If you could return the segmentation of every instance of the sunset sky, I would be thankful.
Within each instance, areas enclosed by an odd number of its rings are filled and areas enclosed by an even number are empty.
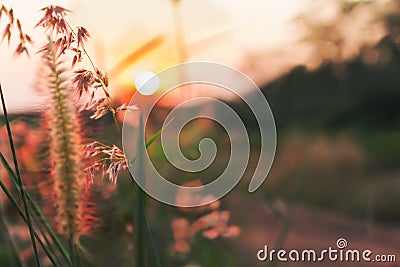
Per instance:
[[[305,0],[283,0],[279,1],[251,0],[230,1],[226,0],[181,0],[181,10],[185,41],[189,60],[204,60],[227,64],[242,71],[261,85],[278,77],[295,65],[301,64],[310,65],[311,51],[298,43],[304,33],[293,22],[295,17],[302,12],[309,10],[311,1]],[[70,23],[86,27],[92,35],[88,45],[90,53],[99,66],[106,71],[110,71],[121,59],[152,38],[161,34],[165,40],[162,45],[119,74],[111,77],[111,89],[114,94],[123,89],[130,90],[137,73],[147,70],[156,72],[173,65],[179,63],[175,41],[173,9],[172,1],[168,0],[128,1],[124,0],[108,1],[89,0],[73,1],[32,1],[17,0],[4,2],[12,4],[16,16],[20,17],[25,31],[33,34],[36,50],[44,43],[45,35],[38,29],[32,29],[40,17],[39,9],[51,3],[60,4],[74,12],[70,16]],[[13,57],[14,43],[8,48],[6,42],[0,46],[1,69],[0,80],[5,90],[7,99],[13,111],[40,108],[41,101],[32,88],[35,81],[35,71],[41,63],[38,55],[32,55],[30,59]],[[322,1],[317,4],[320,16],[326,18],[335,15],[334,1]],[[375,39],[382,35],[380,31]],[[4,21],[0,29],[4,29]]]

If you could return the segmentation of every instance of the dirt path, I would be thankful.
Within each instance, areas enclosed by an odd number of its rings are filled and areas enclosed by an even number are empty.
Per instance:
[[[400,266],[400,225],[383,225],[366,221],[349,219],[343,216],[326,211],[312,208],[302,205],[298,205],[293,210],[291,223],[283,247],[287,251],[294,250],[313,249],[320,251],[329,247],[336,249],[336,241],[340,238],[345,238],[348,244],[347,249],[371,250],[374,254],[396,255],[397,263],[357,262],[331,262],[327,260],[320,262],[292,262],[280,263],[274,266],[378,266]],[[245,196],[236,194],[228,197],[224,201],[227,208],[232,211],[232,221],[243,227],[240,239],[236,240],[237,249],[242,255],[242,265],[246,267],[259,266],[270,266],[268,262],[261,262],[257,260],[256,252],[268,244],[269,250],[274,249],[283,223],[262,198],[255,195]]]

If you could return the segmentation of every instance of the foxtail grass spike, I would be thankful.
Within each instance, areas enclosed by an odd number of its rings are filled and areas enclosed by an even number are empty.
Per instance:
[[[51,173],[51,181],[53,185],[53,193],[51,201],[54,203],[55,216],[55,222],[58,231],[64,236],[69,239],[72,245],[71,256],[75,255],[75,246],[78,246],[80,236],[86,232],[89,228],[87,224],[92,222],[85,219],[92,216],[85,215],[84,167],[82,161],[82,153],[81,134],[77,112],[76,102],[73,98],[73,89],[68,84],[64,76],[65,71],[62,67],[62,63],[57,56],[56,50],[51,40],[50,41],[48,47],[44,53],[43,58],[49,71],[47,89],[48,105],[46,109],[45,116],[46,121],[49,131],[49,158]]]

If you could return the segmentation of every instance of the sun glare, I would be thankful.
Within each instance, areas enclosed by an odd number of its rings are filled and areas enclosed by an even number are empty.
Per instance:
[[[160,81],[156,74],[150,71],[143,71],[138,74],[135,79],[135,85],[138,92],[143,95],[151,95],[159,88],[160,82]]]

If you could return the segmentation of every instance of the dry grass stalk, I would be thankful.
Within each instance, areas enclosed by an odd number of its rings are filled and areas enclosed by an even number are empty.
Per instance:
[[[19,19],[15,17],[13,8],[7,8],[4,4],[0,4],[0,20],[4,17],[7,21],[5,28],[3,31],[1,40],[2,42],[6,39],[9,46],[10,44],[12,35],[18,35],[18,41],[19,41],[14,53],[16,55],[20,55],[24,53],[29,56],[28,47],[31,43],[32,45],[32,40],[30,36],[24,33],[21,23]]]

